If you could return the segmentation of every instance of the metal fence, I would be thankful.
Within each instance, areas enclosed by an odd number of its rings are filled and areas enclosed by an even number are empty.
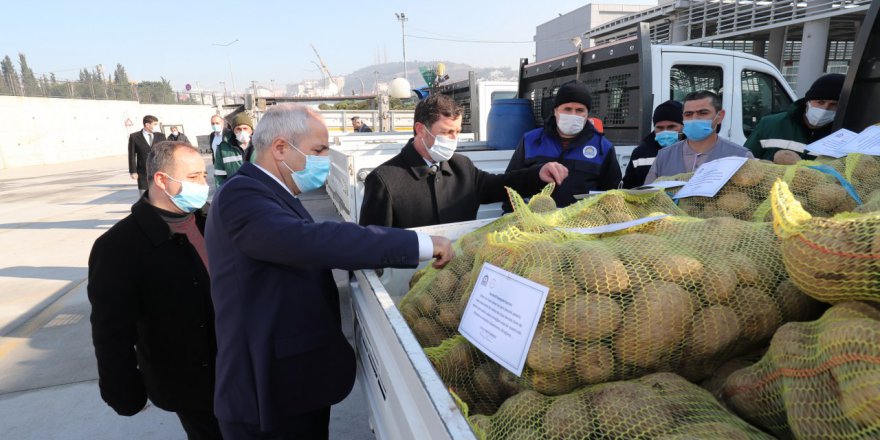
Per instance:
[[[158,82],[138,85],[121,85],[96,81],[84,81],[62,80],[53,81],[41,80],[28,84],[18,81],[11,85],[8,78],[0,77],[0,95],[11,96],[37,97],[71,99],[117,100],[132,101],[149,104],[186,104],[218,106],[225,105],[243,104],[246,99],[242,96],[224,96],[215,92],[174,91]]]

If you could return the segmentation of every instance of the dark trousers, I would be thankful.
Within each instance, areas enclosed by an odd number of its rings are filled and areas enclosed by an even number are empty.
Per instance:
[[[230,440],[325,440],[329,438],[330,407],[320,409],[285,420],[274,430],[270,432],[261,432],[259,425],[225,422],[221,420],[219,423],[224,439]]]
[[[219,424],[212,412],[176,412],[187,435],[188,440],[222,440],[222,437]]]

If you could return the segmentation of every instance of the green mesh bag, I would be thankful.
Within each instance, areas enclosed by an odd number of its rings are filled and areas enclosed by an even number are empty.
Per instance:
[[[787,183],[795,196],[811,214],[822,217],[828,217],[838,213],[853,211],[861,200],[862,192],[866,196],[880,185],[870,189],[875,181],[871,179],[861,179],[860,191],[848,192],[847,187],[852,185],[844,176],[847,172],[844,162],[836,161],[827,165],[812,161],[802,161],[794,165],[779,165],[757,160],[749,160],[733,175],[728,183],[713,197],[688,197],[679,200],[679,207],[689,215],[701,218],[730,217],[752,221],[771,221],[770,190],[774,182],[779,179]],[[858,177],[876,163],[873,158],[862,155],[870,160],[861,160],[862,167],[855,166],[860,162],[853,159],[854,165],[849,168],[851,178],[856,176],[855,169],[859,168]],[[657,179],[687,181],[692,177],[693,173],[689,173]],[[843,179],[843,183],[834,175],[835,171]],[[844,173],[837,172],[839,167]]]
[[[767,354],[755,365],[736,372],[726,380],[724,392],[728,405],[749,422],[782,438],[813,439],[880,439],[880,311],[866,303],[847,302],[832,306],[818,321],[789,323],[781,327],[774,336]]]
[[[767,439],[771,438],[728,411],[706,391],[672,373],[656,373],[632,381],[608,383],[582,388],[561,396],[549,397],[533,391],[523,391],[507,399],[493,416],[473,414],[468,419],[478,437],[485,440],[504,439],[609,439]]]
[[[801,290],[818,300],[831,303],[853,300],[880,301],[880,272],[877,265],[880,260],[880,213],[854,214],[843,214],[830,218],[812,217],[794,197],[784,182],[778,182],[772,189],[773,221],[776,232],[782,239],[782,256],[791,279]]]

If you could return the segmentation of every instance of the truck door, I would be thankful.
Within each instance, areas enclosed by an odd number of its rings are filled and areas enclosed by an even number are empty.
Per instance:
[[[654,106],[667,100],[674,99],[683,103],[687,94],[704,90],[710,90],[720,94],[722,99],[722,108],[726,110],[727,115],[722,122],[720,134],[728,139],[731,125],[730,111],[733,101],[732,93],[733,87],[732,73],[734,68],[733,56],[716,53],[701,53],[694,51],[671,51],[661,50],[661,59],[662,73],[660,86],[657,90],[660,96],[655,98]]]
[[[729,139],[734,142],[743,145],[761,118],[766,115],[786,111],[792,104],[794,95],[773,65],[767,65],[748,58],[735,57],[734,68],[734,89],[733,98],[739,102],[735,102],[728,116],[733,123]]]

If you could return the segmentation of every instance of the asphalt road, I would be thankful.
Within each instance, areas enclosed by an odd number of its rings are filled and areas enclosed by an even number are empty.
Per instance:
[[[89,315],[90,307],[86,296],[87,260],[92,243],[99,235],[128,213],[138,194],[134,182],[129,178],[125,156],[120,156],[56,165],[0,170],[0,342],[0,439],[10,440],[83,439],[186,439],[175,415],[151,406],[134,417],[117,416],[100,398],[97,383],[97,372],[90,334]],[[330,430],[333,439],[372,439],[367,405],[357,383],[352,394],[332,410]],[[341,220],[324,192],[317,192],[301,198],[316,220]],[[352,337],[347,273],[337,272],[336,276],[341,287],[344,328],[350,341]]]

